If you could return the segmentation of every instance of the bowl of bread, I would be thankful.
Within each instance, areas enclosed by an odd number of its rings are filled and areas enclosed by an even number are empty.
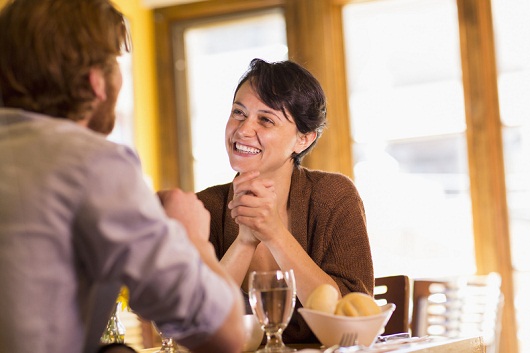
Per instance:
[[[357,336],[357,343],[364,346],[369,347],[375,342],[378,336],[384,332],[384,328],[395,309],[395,304],[391,303],[379,306],[370,295],[359,292],[352,292],[339,299],[338,291],[332,285],[324,284],[315,289],[308,298],[305,307],[297,309],[322,345],[329,347],[338,344],[344,334],[353,334]]]

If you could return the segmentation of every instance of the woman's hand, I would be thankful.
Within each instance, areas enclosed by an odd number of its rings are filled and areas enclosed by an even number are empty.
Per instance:
[[[228,205],[232,216],[239,225],[240,233],[221,261],[226,261],[230,266],[232,274],[238,283],[243,283],[248,267],[241,264],[250,264],[255,251],[244,251],[244,257],[242,247],[237,244],[240,237],[251,238],[244,229],[248,228],[253,236],[264,244],[270,252],[277,266],[283,270],[293,269],[297,278],[297,295],[303,305],[314,288],[323,283],[327,283],[333,286],[339,291],[337,283],[317,265],[291,233],[288,228],[287,213],[282,214],[274,184],[271,180],[259,178],[259,172],[247,172],[240,175],[233,180],[234,198]],[[265,267],[271,264],[261,262]]]
[[[261,240],[255,237],[253,231],[249,227],[242,224],[239,224],[239,229],[238,238],[237,238],[243,245],[247,245],[251,246],[255,248],[261,241]]]
[[[259,172],[245,172],[236,177],[233,182],[234,192],[234,198],[228,205],[235,222],[240,225],[240,235],[246,240],[251,240],[251,235],[256,239],[260,241],[266,242],[271,239],[275,234],[279,234],[286,229],[286,228],[280,216],[276,193],[274,188],[274,184],[271,180],[259,178]],[[249,229],[252,234],[247,234]]]

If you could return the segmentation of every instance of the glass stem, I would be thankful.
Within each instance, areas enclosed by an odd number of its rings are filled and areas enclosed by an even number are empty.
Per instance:
[[[282,339],[282,335],[281,331],[277,332],[267,332],[267,342],[265,348],[267,350],[275,351],[276,350],[280,350],[285,347],[285,346]]]
[[[178,353],[178,349],[177,349],[175,341],[174,342],[173,338],[165,338],[163,339],[162,340],[162,344],[160,352],[169,353]]]

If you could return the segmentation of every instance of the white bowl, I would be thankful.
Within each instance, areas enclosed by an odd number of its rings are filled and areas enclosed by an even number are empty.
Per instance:
[[[324,312],[303,308],[297,309],[307,323],[312,331],[322,344],[328,347],[339,343],[343,333],[357,333],[357,339],[359,344],[369,347],[374,343],[376,339],[384,330],[384,328],[396,307],[393,303],[382,305],[382,313],[377,315],[352,317],[328,314]]]
[[[252,314],[248,314],[243,316],[243,320],[245,331],[245,342],[243,348],[243,352],[252,352],[256,350],[260,345],[262,341],[264,333],[256,317]]]

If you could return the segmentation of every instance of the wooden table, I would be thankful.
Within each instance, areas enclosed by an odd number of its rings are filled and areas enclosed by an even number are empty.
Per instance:
[[[485,353],[485,346],[482,337],[470,337],[472,338],[452,339],[435,339],[425,342],[421,342],[405,345],[401,348],[390,351],[392,353]],[[291,347],[295,348],[300,352],[306,348],[312,352],[316,352],[319,347],[314,345],[311,346],[299,344],[301,345],[288,345]],[[148,349],[140,350],[140,353],[151,353],[155,352],[160,348],[152,348]]]

